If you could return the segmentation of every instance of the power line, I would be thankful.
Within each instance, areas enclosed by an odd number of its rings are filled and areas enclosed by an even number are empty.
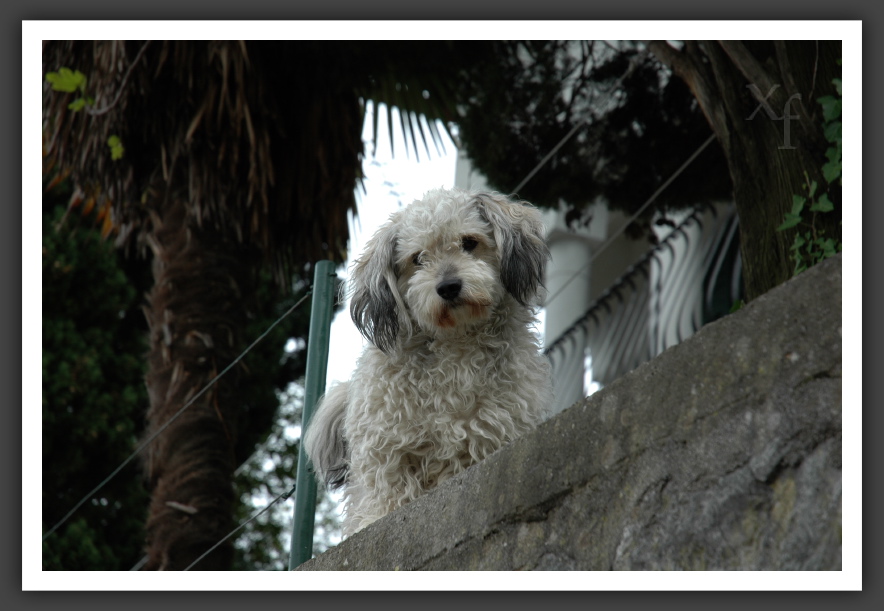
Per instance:
[[[517,194],[519,190],[527,184],[530,180],[555,154],[576,132],[590,121],[593,117],[591,115],[576,123],[572,128],[547,154],[512,191]],[[610,99],[619,89],[623,82],[638,66],[644,59],[647,54],[647,50],[643,50],[635,55],[631,60],[627,69],[617,80],[608,92],[603,100],[606,104]]]
[[[71,510],[43,535],[42,541],[44,541],[61,526],[88,500],[99,491],[160,434],[216,382],[231,369],[253,348],[268,335],[270,331],[302,304],[312,292],[312,289],[308,289],[304,296],[293,305],[274,322],[235,359],[224,369],[205,385],[202,389],[150,436],[108,476],[92,490],[83,497]]]
[[[636,219],[653,203],[656,199],[694,160],[715,138],[714,133],[655,191],[633,216],[612,235],[606,241],[596,252],[591,254],[586,264],[572,276],[552,295],[546,301],[544,306],[548,306],[567,286],[583,273],[591,264],[594,258],[599,255]],[[571,129],[544,157],[525,177],[513,190],[515,194],[528,183],[535,175],[577,131],[589,122],[593,118],[590,116],[585,119],[576,123]],[[648,54],[647,48],[634,55],[627,69],[617,80],[603,100],[606,104],[619,89],[623,82],[640,64]]]
[[[273,501],[260,511],[238,526],[200,556],[183,570],[188,571],[210,553],[241,529],[267,511],[275,504],[279,501],[287,499],[296,491],[297,481],[291,489],[278,495]]]

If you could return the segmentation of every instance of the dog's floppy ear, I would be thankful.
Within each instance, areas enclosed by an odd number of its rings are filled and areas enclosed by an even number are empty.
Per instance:
[[[498,246],[501,268],[500,272],[502,284],[513,297],[523,305],[528,305],[539,292],[542,284],[546,261],[550,255],[544,237],[544,230],[539,211],[525,202],[515,202],[497,193],[477,193],[475,200],[484,219],[492,226],[495,240]]]
[[[379,229],[368,242],[362,255],[355,264],[351,276],[352,301],[350,310],[352,319],[362,335],[384,352],[389,352],[395,345],[399,330],[399,311],[405,308],[397,288],[397,275],[394,259],[396,244],[396,236],[395,223],[391,220]]]

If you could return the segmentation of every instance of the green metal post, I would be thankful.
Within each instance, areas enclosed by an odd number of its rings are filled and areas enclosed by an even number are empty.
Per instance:
[[[302,441],[317,402],[325,389],[329,347],[331,318],[334,295],[335,266],[331,261],[323,260],[318,262],[315,269],[310,327],[309,331],[304,403],[301,434]],[[312,554],[317,488],[315,478],[301,442],[299,449],[297,472],[297,483],[289,571],[311,558]]]

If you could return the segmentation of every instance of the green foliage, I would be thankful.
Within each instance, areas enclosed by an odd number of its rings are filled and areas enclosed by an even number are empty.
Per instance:
[[[53,90],[62,92],[71,93],[78,91],[84,93],[87,80],[84,74],[78,70],[73,71],[63,66],[58,72],[48,72],[46,75],[46,81],[52,85]]]
[[[70,110],[77,112],[94,106],[94,98],[85,95],[87,77],[78,70],[73,71],[63,66],[58,72],[47,72],[45,78],[54,91],[65,93],[74,93],[78,92],[82,95],[74,99],[68,106]],[[124,154],[124,149],[120,137],[116,135],[111,135],[107,142],[111,155],[111,159],[116,161],[122,158]]]
[[[507,192],[517,187],[552,150],[557,152],[519,189],[518,195],[539,206],[557,208],[563,201],[571,210],[567,221],[574,226],[590,220],[580,209],[601,200],[607,207],[632,215],[709,135],[709,126],[688,86],[639,50],[642,45],[623,40],[613,45],[598,41],[495,41],[490,49],[478,49],[484,54],[462,81],[462,117],[458,122],[459,136],[472,163],[498,188]],[[648,223],[654,212],[688,208],[699,203],[726,200],[734,191],[724,156],[716,144],[699,157],[656,200],[653,209],[626,230],[631,237],[648,236]],[[572,137],[562,140],[575,129]]]
[[[824,136],[828,142],[832,144],[826,151],[827,162],[823,165],[822,171],[827,182],[831,184],[837,181],[841,185],[842,139],[841,108],[842,104],[842,84],[840,78],[834,78],[833,82],[838,96],[831,95],[820,97],[817,101],[822,105],[824,120]]]
[[[90,221],[73,215],[65,217],[64,196],[50,193],[44,197],[43,230],[42,406],[43,522],[44,532],[56,524],[90,490],[134,450],[147,401],[143,380],[144,369],[141,357],[145,349],[145,330],[138,297],[139,293],[127,277],[123,261]],[[128,466],[43,543],[43,570],[129,570],[140,558],[143,542],[143,522],[147,498],[136,463]]]
[[[111,135],[108,139],[107,143],[109,148],[110,148],[112,160],[117,160],[122,158],[124,154],[124,148],[121,141],[119,137],[115,135]]]
[[[825,191],[818,194],[818,184],[805,173],[806,182],[802,185],[806,192],[806,197],[801,195],[793,195],[793,203],[791,211],[785,215],[784,221],[776,230],[783,231],[797,228],[790,250],[795,264],[793,275],[797,275],[808,268],[829,257],[833,256],[842,250],[842,242],[834,237],[826,236],[824,231],[819,229],[816,222],[818,214],[835,213],[835,205],[831,200],[829,192]],[[842,186],[842,169],[841,78],[834,78],[833,82],[838,96],[830,95],[817,98],[823,109],[823,130],[824,136],[831,146],[825,152],[826,162],[822,167],[822,173],[829,187]],[[810,212],[809,218],[805,213]]]
[[[91,97],[85,96],[85,90],[87,82],[86,76],[78,70],[72,71],[68,68],[63,67],[57,72],[48,72],[46,75],[46,81],[50,83],[53,90],[65,93],[73,93],[78,92],[83,95],[73,100],[67,107],[75,112],[81,110],[88,106],[94,105],[94,101]]]

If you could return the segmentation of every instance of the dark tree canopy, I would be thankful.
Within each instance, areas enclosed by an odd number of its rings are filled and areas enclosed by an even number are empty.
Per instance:
[[[601,198],[610,208],[633,214],[712,133],[693,95],[681,80],[671,77],[655,58],[636,49],[635,44],[621,43],[616,47],[601,41],[504,41],[494,43],[491,58],[472,71],[462,90],[464,101],[460,127],[461,138],[472,161],[500,190],[514,189],[576,127],[575,132],[517,194],[541,206],[557,207],[560,199],[578,210]],[[732,188],[721,148],[713,144],[659,197],[653,210],[678,209],[704,202],[731,199]]]
[[[129,455],[142,426],[147,397],[143,384],[144,323],[137,292],[139,275],[120,258],[87,219],[65,214],[66,198],[50,193],[43,200],[42,421],[42,518],[45,531],[52,527],[82,498]],[[140,559],[143,547],[143,529],[147,498],[136,461],[84,505],[80,512],[43,542],[43,570],[128,570]]]

